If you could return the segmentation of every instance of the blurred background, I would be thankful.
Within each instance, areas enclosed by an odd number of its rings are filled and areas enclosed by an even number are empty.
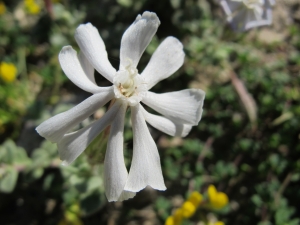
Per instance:
[[[226,22],[226,18],[217,1],[207,0],[164,0],[160,1],[142,0],[85,0],[0,0],[0,225],[31,225],[44,224],[48,225],[141,224],[146,225],[172,223],[165,220],[172,215],[176,220],[176,214],[193,192],[202,197],[195,210],[177,223],[187,225],[212,225],[216,224],[239,225],[296,225],[300,224],[300,70],[300,2],[296,0],[278,0],[273,10],[273,26],[259,28],[243,33],[235,33]],[[58,62],[58,54],[64,45],[70,45],[79,50],[73,36],[77,26],[82,23],[90,22],[97,27],[106,45],[109,58],[114,67],[118,69],[120,42],[123,33],[139,14],[146,10],[154,11],[162,22],[157,33],[143,55],[138,67],[141,72],[160,42],[167,36],[175,36],[183,43],[186,56],[184,65],[172,76],[156,85],[152,91],[159,93],[190,88],[202,88],[206,93],[202,119],[186,138],[171,137],[148,126],[158,147],[165,181],[168,190],[161,192],[148,188],[138,193],[135,198],[121,203],[108,203],[104,194],[102,174],[105,145],[99,136],[71,166],[61,167],[56,145],[44,140],[35,132],[35,127],[45,120],[76,105],[90,95],[72,84],[63,73]],[[129,169],[132,153],[132,133],[128,116],[125,128],[125,162]],[[90,118],[84,121],[77,129],[102,116],[107,108],[101,108]],[[105,86],[110,84],[101,75],[95,74],[98,85]],[[217,192],[208,191],[208,187],[216,188]]]

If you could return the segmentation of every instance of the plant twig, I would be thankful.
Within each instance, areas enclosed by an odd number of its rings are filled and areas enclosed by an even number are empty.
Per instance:
[[[275,199],[274,203],[275,201],[275,206],[278,207],[280,200],[281,197],[284,191],[287,187],[289,184],[291,180],[291,178],[293,174],[291,171],[290,173],[288,173],[283,182],[278,190],[275,194],[274,199]]]

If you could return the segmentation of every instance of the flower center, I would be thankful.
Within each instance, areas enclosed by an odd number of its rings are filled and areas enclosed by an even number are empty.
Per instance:
[[[121,74],[118,85],[118,88],[122,95],[123,95],[128,98],[129,97],[133,96],[137,88],[137,83],[135,78],[138,74],[138,70],[130,65],[128,65],[125,71],[121,71]],[[120,72],[119,70],[118,73]]]
[[[147,90],[146,88],[147,88],[143,78],[138,74],[138,70],[132,65],[132,60],[128,59],[129,64],[124,68],[126,69],[119,70],[114,77],[113,84],[114,82],[114,87],[115,97],[123,100],[128,102],[129,105],[133,106],[137,104],[137,103],[141,101],[144,94]]]

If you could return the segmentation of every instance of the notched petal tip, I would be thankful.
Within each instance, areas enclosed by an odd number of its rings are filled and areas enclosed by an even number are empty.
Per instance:
[[[41,124],[35,128],[36,132],[41,136],[45,138],[43,135],[43,131],[42,133],[41,129],[42,131]]]
[[[140,186],[139,187],[133,186],[129,186],[131,185],[127,183],[124,190],[128,192],[133,192],[131,193],[138,192],[139,192],[144,189],[148,187],[152,187],[151,188],[159,191],[163,191],[167,190],[167,189],[164,183],[162,184],[152,184]]]
[[[77,27],[75,32],[80,31],[83,29],[90,28],[97,29],[89,22],[85,24],[81,24]]]
[[[76,52],[72,47],[71,45],[66,45],[68,46],[63,46],[62,50],[60,51],[59,55],[64,54],[66,54],[67,51],[71,51]]]
[[[117,201],[119,202],[133,198],[136,194],[135,192],[131,192],[127,191],[124,190]]]
[[[47,120],[45,121],[37,127],[35,129],[36,131],[39,135],[52,143],[56,143],[61,139],[59,138],[54,138],[50,137],[47,135],[50,129],[48,129],[48,125],[50,124],[46,123],[45,124],[43,123],[48,121]]]
[[[85,24],[81,24],[76,28],[74,36],[76,40],[82,36],[86,35],[87,34],[92,32],[94,35],[94,33],[98,34],[98,29],[89,22]]]
[[[136,17],[136,21],[135,19],[134,23],[140,22],[138,21],[146,20],[148,22],[156,23],[158,27],[160,25],[160,21],[156,14],[157,13],[146,11],[141,15],[140,14]]]
[[[63,57],[67,56],[68,57],[75,55],[77,55],[76,49],[75,51],[72,47],[73,46],[67,45],[69,46],[64,46],[61,50],[58,56],[59,61],[62,66],[63,61],[62,63]]]
[[[39,135],[52,143],[58,143],[56,142],[60,140],[60,137],[52,137],[52,135],[49,135],[49,131],[50,133],[52,129],[52,125],[51,120],[49,123],[49,121],[51,118],[47,120],[42,123],[37,127],[35,129]]]
[[[168,189],[166,188],[165,184],[161,185],[148,185],[151,187],[156,190],[160,191],[164,191]]]
[[[189,89],[194,96],[195,96],[198,101],[203,101],[205,98],[205,94],[206,94],[203,90],[199,89]]]
[[[199,89],[190,89],[191,95],[192,97],[193,95],[199,104],[199,106],[197,112],[198,116],[197,117],[197,122],[194,124],[192,125],[198,125],[199,121],[201,120],[203,111],[203,107],[205,96],[205,92],[203,90]]]
[[[127,191],[123,190],[123,191],[119,197],[118,199],[112,198],[110,198],[106,195],[108,202],[121,202],[132,198],[135,197],[136,193],[134,192]]]

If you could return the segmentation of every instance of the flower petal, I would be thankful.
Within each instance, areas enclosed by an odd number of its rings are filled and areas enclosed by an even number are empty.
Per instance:
[[[141,106],[140,106],[144,116],[145,120],[151,125],[157,129],[172,136],[178,136],[185,137],[190,131],[192,127],[192,126],[184,124],[180,124],[173,121],[164,117],[155,115],[148,112]]]
[[[256,27],[266,25],[270,25],[272,22],[272,10],[271,6],[275,4],[275,0],[270,0],[262,1],[253,8],[248,8],[242,1],[234,0],[221,0],[220,3],[223,9],[227,16],[227,19],[231,24],[233,28],[238,31],[244,31]]]
[[[142,102],[168,118],[178,123],[192,125],[197,125],[201,118],[202,114],[202,109],[205,96],[205,92],[199,89],[188,89],[180,91],[166,93],[162,94],[158,94],[148,91],[146,95],[143,98]]]
[[[166,188],[164,182],[160,163],[160,159],[156,145],[153,139],[150,134],[141,110],[140,109],[140,104],[136,105],[138,106],[131,107],[131,118],[133,130],[133,156],[130,170],[129,174],[124,190],[133,192],[137,192],[144,188],[148,185],[155,189],[160,190],[165,190]]]
[[[245,30],[251,29],[251,28],[259,26],[270,25],[272,24],[272,10],[270,9],[266,9],[264,15],[263,14],[263,19],[259,20],[258,21],[255,17],[255,13],[253,12],[248,12],[247,19],[245,23]]]
[[[167,78],[179,69],[182,65],[184,61],[185,54],[183,51],[183,47],[180,41],[173,37],[167,37],[159,46],[154,53],[151,58],[147,66],[141,74],[145,79],[147,83],[148,90],[152,88],[156,84],[160,81]]]
[[[146,11],[142,15],[138,15],[136,19],[132,25],[127,29],[123,35],[121,42],[120,59],[120,70],[123,69],[131,63],[134,68],[136,68],[141,56],[153,37],[157,30],[160,22],[156,14],[151,12]]]
[[[123,149],[123,139],[124,121],[125,113],[127,108],[127,104],[122,104],[111,125],[110,129],[110,133],[107,146],[104,164],[104,175],[105,191],[107,198],[109,202],[113,201],[124,200],[134,197],[136,193],[123,193],[126,182],[128,175],[124,160]]]
[[[95,94],[85,100],[76,106],[69,110],[65,112],[59,114],[45,121],[36,128],[37,132],[43,137],[52,142],[58,142],[63,136],[65,134],[72,128],[91,115],[99,108],[106,104],[110,100],[112,99],[114,95],[113,89],[112,87],[107,91]]]
[[[92,24],[88,23],[87,24],[83,24],[79,26],[76,30],[75,34],[75,38],[81,50],[84,54],[93,67],[102,75],[107,79],[112,82],[113,82],[113,77],[116,72],[116,71],[112,66],[108,59],[107,53],[106,50],[105,45],[98,31]]]
[[[78,55],[78,58],[83,69],[85,73],[90,81],[96,84],[94,74],[94,68],[90,63],[85,56],[81,50]]]
[[[228,17],[228,21],[231,21],[233,16],[237,13],[240,9],[244,8],[244,3],[243,3],[240,1],[235,1],[221,0],[220,3],[224,11]]]
[[[117,101],[104,115],[102,118],[92,123],[86,127],[72,133],[66,134],[64,136],[58,144],[58,150],[61,160],[63,160],[64,165],[67,165],[71,163],[84,151],[97,135],[101,132],[112,122],[115,117],[121,106],[121,103]]]
[[[136,194],[137,193],[133,192],[123,190],[123,191],[120,196],[118,200],[116,200],[120,202],[121,201],[127,200],[134,197]]]
[[[95,93],[96,93],[100,92],[109,88],[110,87],[100,87],[95,84],[96,83],[91,81],[91,80],[85,72],[77,56],[77,52],[70,46],[65,46],[61,51],[59,54],[59,61],[62,68],[67,77],[76,85],[80,88],[88,92]],[[84,69],[87,69],[86,65]],[[87,72],[91,73],[90,71]]]

